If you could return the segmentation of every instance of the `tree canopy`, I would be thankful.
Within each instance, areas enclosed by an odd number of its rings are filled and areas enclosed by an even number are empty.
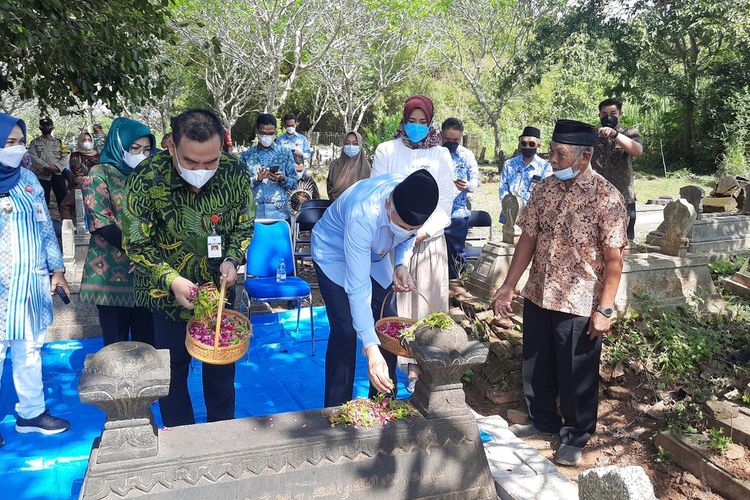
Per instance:
[[[437,121],[453,116],[463,119],[476,147],[487,147],[489,158],[499,158],[515,150],[518,131],[525,125],[537,125],[548,138],[556,118],[575,118],[597,124],[597,103],[607,97],[623,98],[626,125],[640,127],[646,151],[638,160],[639,167],[750,173],[750,116],[745,112],[750,102],[750,1],[680,0],[619,2],[614,0],[365,0],[117,0],[106,2],[48,0],[8,1],[0,5],[0,13],[8,34],[0,59],[0,104],[16,108],[31,98],[64,114],[88,113],[99,103],[113,112],[139,116],[164,133],[170,115],[188,105],[213,107],[241,143],[252,139],[252,120],[258,112],[298,113],[303,128],[337,133],[360,128],[371,143],[392,136],[405,98],[421,92],[435,100]]]

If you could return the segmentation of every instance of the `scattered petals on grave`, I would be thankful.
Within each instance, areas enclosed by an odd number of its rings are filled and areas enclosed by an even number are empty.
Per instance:
[[[410,403],[379,395],[370,399],[366,398],[358,398],[346,403],[332,412],[328,417],[332,427],[339,425],[348,425],[357,428],[377,426],[383,426],[390,422],[398,420],[405,420],[420,414]]]

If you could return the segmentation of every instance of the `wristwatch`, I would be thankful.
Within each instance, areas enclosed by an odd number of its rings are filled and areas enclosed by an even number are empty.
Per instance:
[[[235,268],[235,270],[239,269],[239,264],[235,259],[228,257],[229,258],[225,258],[223,262],[228,262],[232,264]]]
[[[614,314],[614,309],[610,307],[605,308],[605,307],[600,306],[596,308],[596,311],[600,313],[607,318],[611,318]]]

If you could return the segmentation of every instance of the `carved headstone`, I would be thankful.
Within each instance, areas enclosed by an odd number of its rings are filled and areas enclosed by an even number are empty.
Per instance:
[[[521,230],[516,224],[522,206],[522,202],[520,198],[510,193],[503,198],[501,211],[504,216],[504,221],[502,230],[503,236],[503,242],[513,244],[515,244],[520,236]]]
[[[107,418],[98,451],[97,462],[103,463],[140,458],[153,457],[158,454],[158,444],[157,433],[150,408],[155,401],[169,393],[170,367],[168,350],[158,350],[147,344],[139,342],[119,342],[105,347],[93,355],[87,356],[79,383],[79,394],[82,402],[96,406],[105,412]]]
[[[666,205],[664,212],[664,216],[665,232],[660,244],[661,253],[674,256],[684,256],[687,252],[689,244],[688,236],[696,220],[696,211],[693,204],[681,198]]]
[[[461,378],[467,370],[485,362],[489,353],[488,348],[479,342],[468,339],[464,330],[456,324],[451,330],[435,332],[435,329],[423,328],[416,332],[415,340],[411,345],[412,351],[420,367],[421,372],[411,402],[428,419],[466,415],[470,412],[466,403]]]
[[[703,205],[702,201],[705,196],[705,191],[701,187],[693,185],[689,185],[681,188],[679,192],[680,197],[688,201],[692,205],[695,210],[696,216],[699,218],[703,210]]]
[[[169,354],[142,344],[127,342],[107,346],[87,361],[79,390],[83,401],[100,406],[109,416],[100,443],[94,442],[80,497],[85,500],[142,498],[192,500],[220,498],[272,499],[342,498],[370,500],[401,498],[428,498],[438,500],[488,500],[498,498],[476,421],[465,403],[460,377],[468,368],[486,360],[488,348],[453,332],[444,339],[428,339],[433,345],[415,345],[416,357],[424,365],[415,396],[422,415],[383,426],[366,427],[332,426],[320,409],[155,430],[150,423],[150,402],[167,393],[169,382]]]

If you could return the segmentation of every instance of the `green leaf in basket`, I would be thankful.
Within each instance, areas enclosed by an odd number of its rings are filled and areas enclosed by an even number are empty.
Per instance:
[[[443,312],[435,312],[417,321],[412,325],[403,331],[402,338],[408,341],[415,341],[415,333],[418,328],[422,326],[425,326],[429,328],[437,328],[441,330],[448,330],[454,327],[456,324],[452,318],[447,314]]]

